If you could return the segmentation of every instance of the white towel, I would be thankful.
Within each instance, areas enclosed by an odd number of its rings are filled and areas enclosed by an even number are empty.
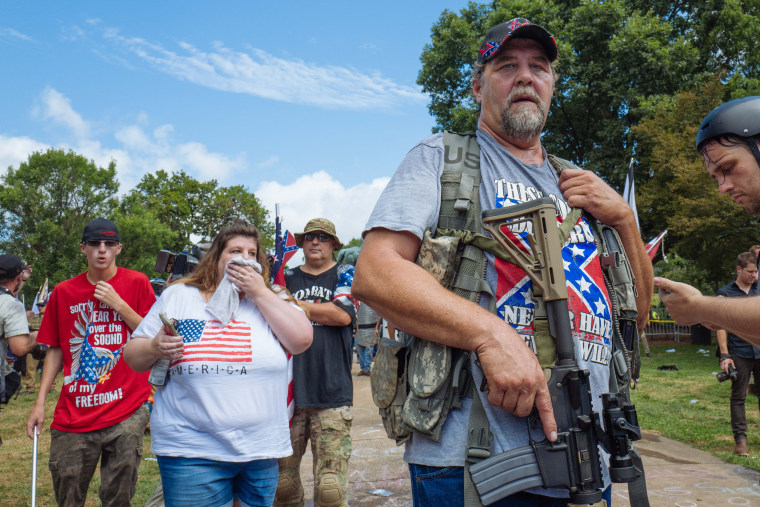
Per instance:
[[[221,321],[222,325],[226,325],[234,316],[238,308],[240,299],[239,294],[239,289],[228,279],[227,268],[231,263],[254,267],[253,268],[259,273],[263,272],[261,266],[257,261],[251,259],[246,260],[241,257],[235,257],[229,261],[225,267],[224,276],[206,307],[209,312]]]

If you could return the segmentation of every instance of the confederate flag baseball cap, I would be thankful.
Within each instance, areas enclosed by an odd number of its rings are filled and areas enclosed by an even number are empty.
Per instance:
[[[120,238],[118,230],[116,226],[112,221],[102,218],[98,218],[89,222],[85,227],[81,243],[85,243],[89,241],[98,240],[110,240],[120,242]]]
[[[558,52],[556,42],[553,36],[544,28],[538,25],[533,24],[528,20],[524,18],[515,18],[511,20],[497,25],[491,28],[486,35],[478,53],[477,61],[480,65],[485,63],[496,54],[507,41],[513,38],[525,38],[532,39],[540,43],[546,53],[548,59],[552,63],[557,57]]]

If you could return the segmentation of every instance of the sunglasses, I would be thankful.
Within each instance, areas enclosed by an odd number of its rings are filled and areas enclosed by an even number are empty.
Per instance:
[[[115,247],[119,244],[117,241],[109,240],[91,240],[86,242],[86,245],[95,248],[99,248],[101,243],[105,245],[105,247],[110,249]]]
[[[332,236],[326,233],[317,233],[319,234],[311,233],[307,233],[303,236],[305,241],[312,241],[316,238],[318,238],[319,242],[327,242],[333,240]]]

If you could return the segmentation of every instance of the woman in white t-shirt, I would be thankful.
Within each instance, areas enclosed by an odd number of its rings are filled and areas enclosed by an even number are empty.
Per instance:
[[[138,327],[124,350],[124,360],[136,371],[146,371],[159,359],[170,359],[170,375],[164,387],[157,388],[151,420],[152,449],[158,460],[166,505],[232,505],[236,499],[242,505],[272,505],[278,478],[277,459],[292,454],[288,423],[288,354],[297,354],[307,349],[312,342],[312,326],[305,313],[283,288],[269,286],[269,268],[256,226],[243,222],[238,222],[220,231],[194,271],[166,289]],[[171,336],[160,320],[160,313],[173,320],[179,336]]]

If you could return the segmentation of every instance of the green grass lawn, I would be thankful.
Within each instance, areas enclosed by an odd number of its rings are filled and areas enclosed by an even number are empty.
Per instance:
[[[26,421],[36,398],[31,395],[20,395],[2,408],[0,415],[0,435],[4,444],[0,447],[0,506],[30,506],[31,489],[33,441],[26,436]],[[50,440],[49,426],[58,395],[54,392],[48,395],[46,406],[46,427],[39,439],[37,463],[37,505],[41,507],[51,507],[56,505],[48,464]],[[145,435],[143,460],[140,466],[137,490],[132,502],[133,506],[143,506],[152,495],[159,480],[158,466],[150,450],[150,435]],[[98,469],[90,484],[86,506],[96,506],[100,504],[97,492],[100,484]],[[61,384],[60,374],[56,383],[59,391]]]
[[[746,408],[748,428],[748,435],[751,457],[739,457],[733,454],[734,442],[730,424],[730,401],[731,385],[730,381],[719,383],[714,374],[719,371],[718,361],[714,354],[716,345],[703,346],[671,343],[651,346],[651,357],[642,357],[642,370],[639,383],[633,394],[640,425],[643,429],[656,430],[664,436],[687,444],[693,447],[709,452],[725,461],[760,470],[760,417],[757,397],[752,394],[747,396]],[[676,365],[679,371],[657,370],[661,365]],[[708,350],[707,356],[697,352],[701,349]],[[666,351],[675,348],[675,353]]]
[[[642,371],[639,385],[632,394],[642,429],[655,430],[665,436],[711,453],[726,461],[760,471],[760,415],[756,396],[750,394],[747,399],[748,437],[752,457],[746,458],[738,457],[733,454],[734,443],[730,427],[729,401],[730,395],[730,382],[719,383],[713,374],[719,370],[717,359],[714,355],[715,346],[697,346],[671,343],[661,345],[652,345],[652,357],[642,357]],[[18,396],[0,413],[0,434],[4,442],[0,450],[0,506],[29,506],[32,462],[32,441],[26,437],[25,424],[34,400],[34,396]],[[150,436],[146,435],[136,494],[131,504],[141,507],[152,494],[159,479],[158,468],[150,451]],[[37,505],[54,507],[55,503],[48,466],[49,432],[46,428],[39,441]],[[87,506],[99,505],[97,491],[99,481],[97,472],[90,486]],[[49,426],[57,396],[54,392],[48,397],[46,422]],[[679,371],[658,371],[660,365],[677,365]],[[709,351],[708,356],[698,353],[699,348]],[[676,352],[665,352],[673,348]],[[60,389],[60,376],[57,383]]]

